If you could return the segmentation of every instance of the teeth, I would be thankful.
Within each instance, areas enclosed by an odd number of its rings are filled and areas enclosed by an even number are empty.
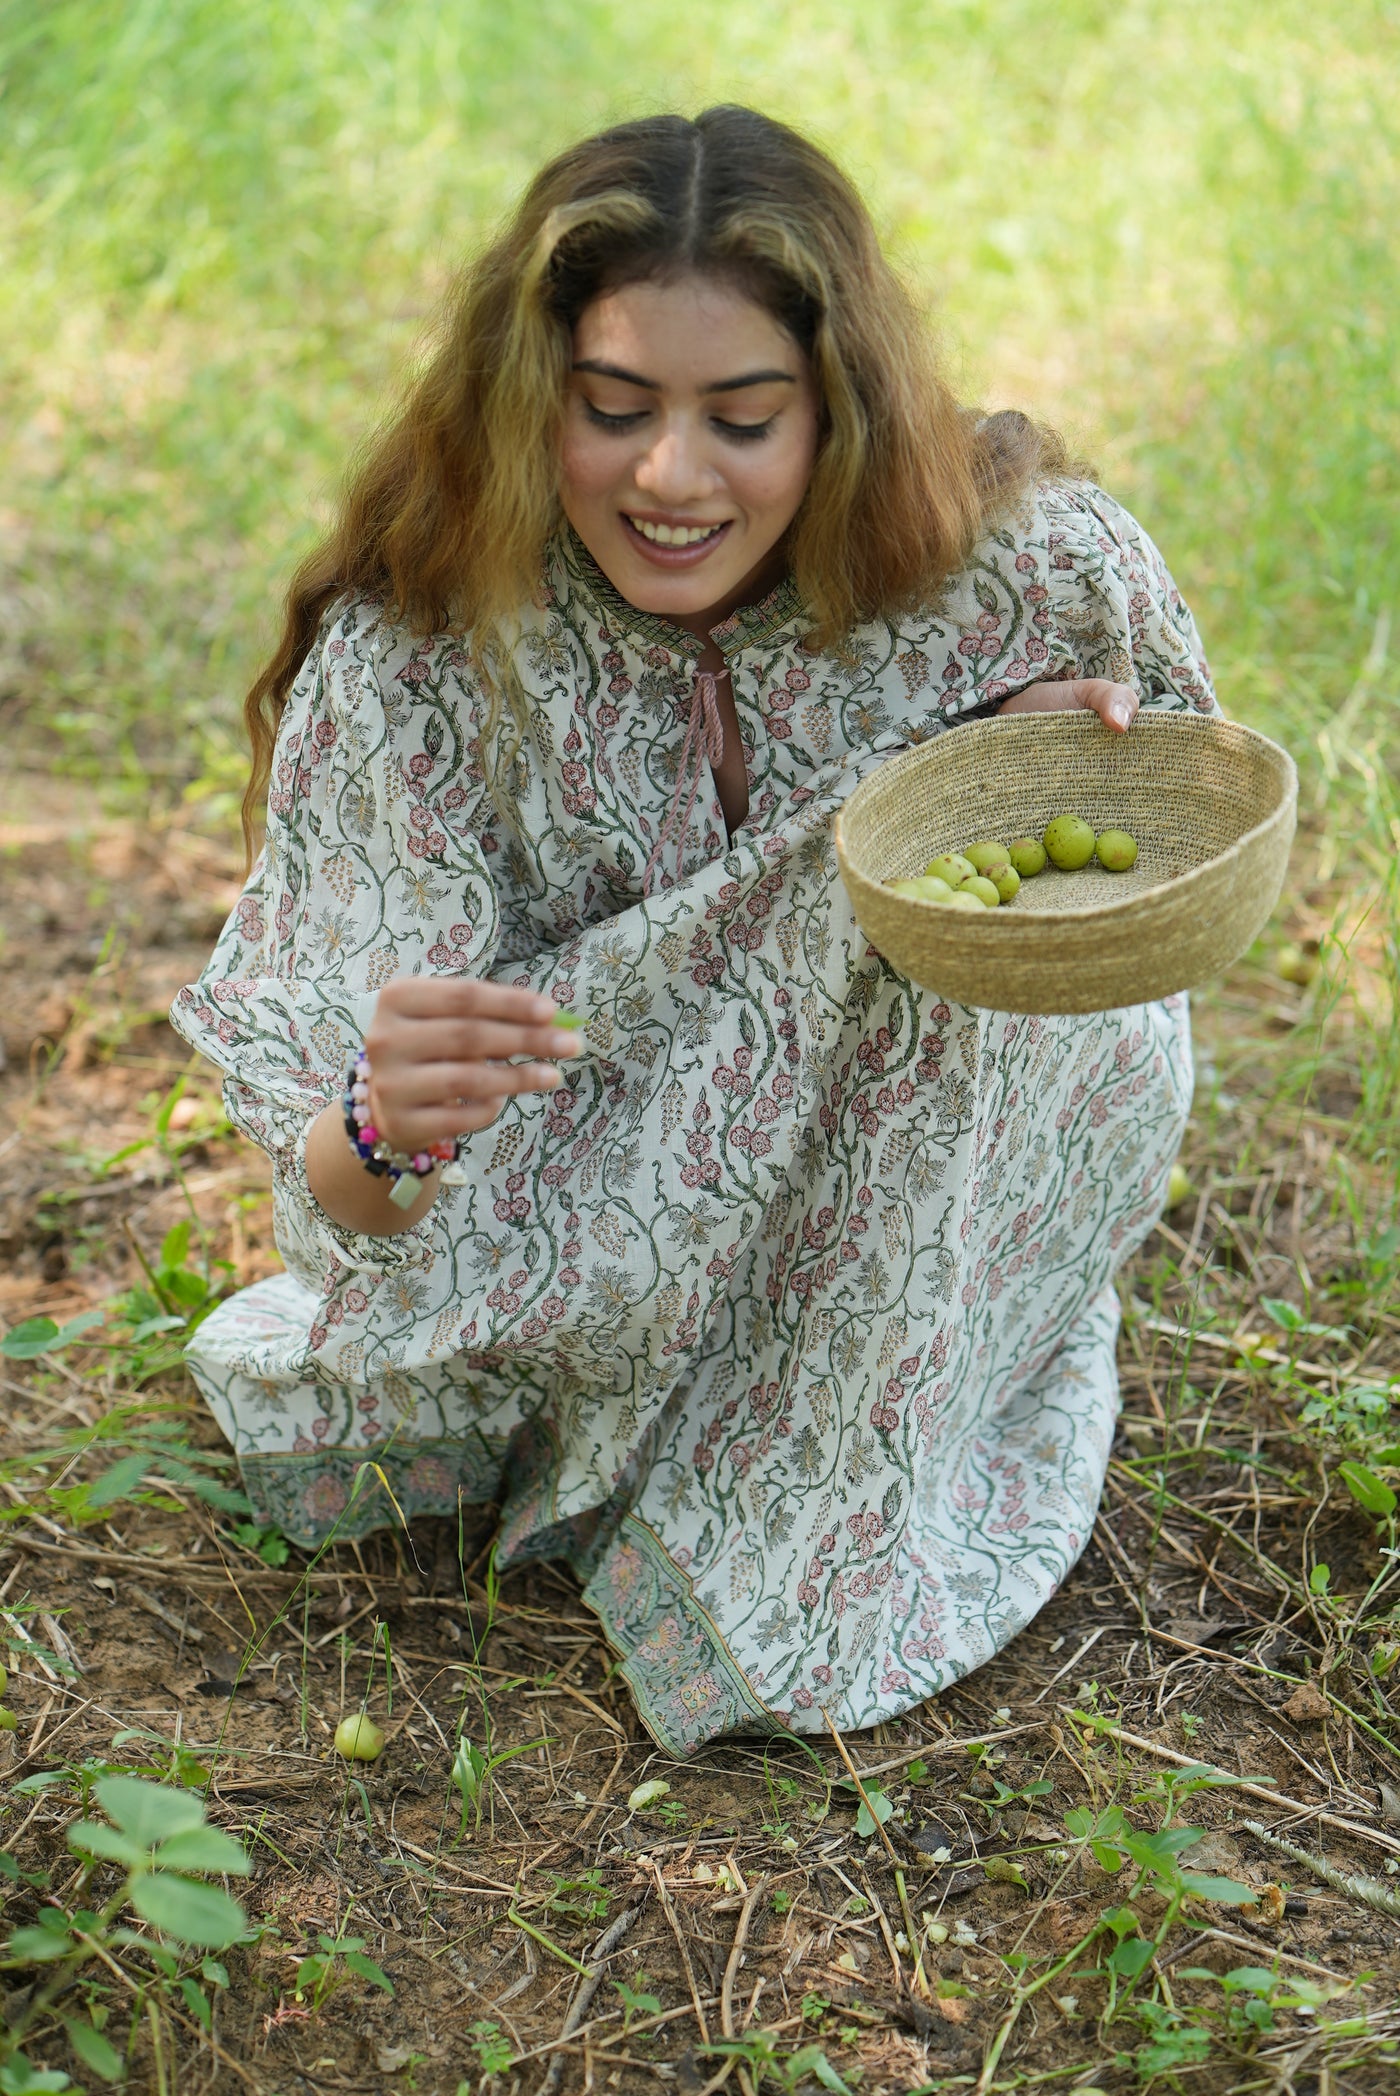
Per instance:
[[[663,523],[659,524],[635,517],[628,518],[638,532],[652,542],[664,545],[693,545],[713,536],[724,526],[700,527],[673,527]]]

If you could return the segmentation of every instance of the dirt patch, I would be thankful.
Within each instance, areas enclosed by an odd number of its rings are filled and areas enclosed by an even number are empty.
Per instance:
[[[247,1846],[253,1875],[232,1884],[261,1933],[220,1955],[210,2023],[141,1961],[74,1989],[120,2039],[131,2089],[580,2091],[828,2086],[874,2092],[1024,2086],[1038,2075],[1098,2086],[1374,2092],[1395,2087],[1400,1921],[1301,1866],[1247,1823],[1393,1891],[1400,1886],[1400,1784],[1382,1607],[1356,1601],[1387,1578],[1387,1526],[1339,1482],[1339,1462],[1363,1448],[1365,1411],[1400,1373],[1400,1323],[1386,1298],[1378,1184],[1353,1158],[1338,1200],[1341,1126],[1279,1083],[1276,1050],[1304,1023],[1309,992],[1244,966],[1202,1007],[1197,1033],[1231,1093],[1187,1146],[1193,1185],[1125,1277],[1124,1416],[1094,1544],[1053,1602],[995,1662],[905,1720],[847,1740],[729,1744],[677,1766],[650,1745],[572,1580],[547,1566],[492,1580],[486,1519],[423,1524],[302,1562],[166,1472],[65,1519],[63,1440],[135,1406],[208,1459],[222,1442],[177,1370],[131,1385],[131,1353],[5,1361],[9,1525],[0,1536],[0,1604],[14,1621],[4,1813],[9,1928],[33,1926],[44,1904],[111,1894],[120,1871],[85,1868],[66,1840],[98,1763],[134,1768],[207,1797],[208,1818]],[[231,848],[189,826],[87,821],[66,787],[11,787],[3,852],[0,1324],[74,1317],[146,1282],[168,1231],[192,1212],[236,1285],[274,1269],[263,1159],[226,1130],[213,1080],[163,1023],[170,995],[200,968],[237,884]],[[1193,1895],[1167,1923],[1172,1881],[1114,1845],[1185,1821],[1205,1832],[1182,1866],[1253,1889],[1254,1908]],[[364,1706],[387,1735],[376,1761],[348,1764],[332,1751],[336,1723]],[[31,2057],[78,2075],[56,2005],[33,2035]],[[465,1798],[448,1776],[461,1737],[497,1763]],[[1245,1781],[1171,1795],[1192,1762]],[[1296,1332],[1262,1306],[1308,1297]],[[86,1454],[71,1477],[100,1471],[127,1442]],[[1338,1054],[1330,1091],[1355,1096],[1355,1070]],[[600,1985],[571,2019],[601,1946]],[[654,1778],[670,1787],[634,1809],[632,1792]],[[33,1981],[11,1969],[11,2010]]]

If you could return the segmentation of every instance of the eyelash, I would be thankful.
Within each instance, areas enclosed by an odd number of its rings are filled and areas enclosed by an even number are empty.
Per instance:
[[[583,405],[587,419],[596,427],[616,433],[621,433],[629,429],[642,419],[643,411],[625,415],[609,415],[585,399]],[[714,427],[726,436],[740,442],[751,442],[761,440],[769,434],[776,420],[774,415],[763,422],[752,425],[738,425],[718,420],[714,421]]]

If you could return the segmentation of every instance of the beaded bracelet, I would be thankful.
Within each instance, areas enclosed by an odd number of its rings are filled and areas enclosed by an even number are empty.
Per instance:
[[[456,1162],[460,1155],[460,1142],[456,1139],[428,1144],[415,1154],[395,1150],[372,1124],[369,1103],[370,1062],[363,1047],[357,1053],[347,1075],[343,1104],[345,1128],[352,1147],[368,1171],[377,1176],[388,1175],[391,1181],[388,1197],[392,1204],[405,1210],[412,1206],[421,1189],[421,1181],[441,1163]]]

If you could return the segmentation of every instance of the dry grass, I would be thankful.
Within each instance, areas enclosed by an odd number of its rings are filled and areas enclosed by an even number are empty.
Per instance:
[[[207,1774],[209,1816],[248,1846],[256,1939],[227,1952],[210,2034],[136,1949],[86,1989],[122,2033],[137,1988],[128,2087],[191,2090],[576,2090],[845,2085],[863,2092],[1073,2086],[1168,2088],[1364,2092],[1395,2085],[1397,1919],[1270,1846],[1246,1821],[1388,1889],[1400,1846],[1400,1756],[1387,1674],[1392,1528],[1357,1505],[1337,1466],[1379,1453],[1400,1368],[1392,1186],[1346,1144],[1369,1034],[1357,997],[1283,983],[1257,954],[1197,1007],[1203,1090],[1185,1158],[1194,1185],[1124,1276],[1124,1419],[1092,1548],[1050,1607],[994,1663],[904,1721],[843,1741],[730,1743],[676,1767],[643,1736],[594,1624],[567,1578],[544,1566],[496,1582],[478,1513],[275,1567],[235,1539],[235,1522],[165,1476],[104,1509],[62,1501],[63,1490],[108,1466],[158,1405],[188,1447],[216,1457],[220,1438],[173,1373],[131,1390],[131,1352],[7,1362],[9,1524],[0,1540],[0,1603],[48,1656],[18,1641],[4,1846],[33,1881],[11,1885],[10,1924],[79,1894],[82,1866],[65,1845],[88,1762]],[[232,871],[220,838],[106,821],[72,843],[35,784],[12,827],[16,936],[8,954],[4,1319],[72,1315],[134,1283],[189,1197],[238,1282],[272,1267],[262,1162],[223,1130],[211,1087],[154,1015],[200,957]],[[1181,1817],[1207,1832],[1186,1863],[1257,1890],[1255,1910],[1139,1892],[1135,1929],[1162,1942],[1128,1999],[1107,1962],[1136,1867],[1107,1874],[1085,1849],[1081,1819],[1117,1806],[1140,1832]],[[318,2002],[296,1975],[321,1934],[360,1937],[394,1993],[345,1972]],[[374,1764],[346,1765],[329,1745],[338,1718],[367,1706],[389,1742]],[[1218,1975],[1253,1969],[1276,1975],[1257,2024],[1228,2024]],[[505,1759],[466,1814],[448,1773],[459,1736]],[[166,1136],[104,1173],[100,1158],[150,1137],[155,1109],[183,1073],[190,1086]],[[894,1807],[875,1836],[858,1836],[851,1766]],[[1302,1057],[1326,1007],[1322,1095],[1282,1081]],[[1163,1792],[1195,1760],[1256,1786]],[[53,2015],[28,2054],[76,2073]],[[51,1455],[66,1434],[93,1445],[63,1477]],[[1315,888],[1290,931],[1304,939],[1329,906]],[[659,1776],[670,1791],[631,1811],[633,1788]]]

